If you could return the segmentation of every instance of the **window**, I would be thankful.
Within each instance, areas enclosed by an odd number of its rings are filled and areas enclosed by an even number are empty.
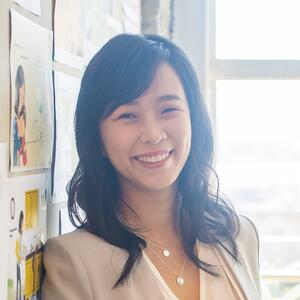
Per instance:
[[[210,99],[213,109],[216,140],[216,167],[220,180],[220,188],[233,203],[239,213],[249,216],[257,224],[261,242],[261,256],[260,261],[263,284],[264,299],[300,299],[300,39],[296,38],[300,25],[300,18],[296,15],[300,8],[300,2],[296,0],[212,0],[210,4],[209,36],[211,40],[209,61]]]

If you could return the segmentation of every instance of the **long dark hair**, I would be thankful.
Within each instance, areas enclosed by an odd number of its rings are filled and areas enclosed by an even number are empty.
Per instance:
[[[20,234],[21,232],[24,219],[24,214],[22,210],[21,211],[19,215],[18,231]]]
[[[181,81],[189,104],[192,130],[192,138],[190,154],[178,179],[178,191],[181,197],[178,201],[179,219],[179,227],[184,249],[189,259],[196,265],[210,274],[218,276],[212,266],[198,259],[194,249],[197,239],[204,243],[218,245],[224,248],[237,261],[237,252],[235,237],[239,228],[238,218],[232,207],[224,200],[219,197],[219,189],[214,193],[209,181],[213,170],[212,164],[213,156],[213,141],[211,124],[207,112],[206,107],[201,95],[197,77],[193,68],[187,57],[178,47],[168,40],[156,35],[139,35],[121,34],[111,39],[94,57],[88,65],[82,80],[75,116],[75,126],[76,144],[79,157],[79,162],[75,172],[68,186],[68,204],[69,214],[73,225],[79,228],[84,228],[100,237],[109,243],[127,251],[129,255],[121,274],[114,287],[126,282],[133,267],[141,257],[141,251],[146,246],[146,242],[124,223],[120,217],[119,205],[122,200],[115,170],[109,160],[103,156],[103,145],[99,131],[99,122],[104,119],[119,106],[134,100],[145,92],[150,85],[158,67],[163,62],[168,63],[176,72]]]
[[[16,115],[19,116],[19,101],[20,103],[19,94],[19,90],[23,85],[25,89],[25,80],[23,67],[20,64],[17,69],[17,71],[15,81],[15,85],[16,95],[14,109]]]

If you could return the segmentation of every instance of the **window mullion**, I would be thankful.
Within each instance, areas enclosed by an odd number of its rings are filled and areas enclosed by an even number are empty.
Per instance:
[[[300,79],[300,60],[293,61],[289,60],[216,60],[211,60],[210,78],[214,80],[218,80],[245,79],[268,79],[289,80],[293,80]]]

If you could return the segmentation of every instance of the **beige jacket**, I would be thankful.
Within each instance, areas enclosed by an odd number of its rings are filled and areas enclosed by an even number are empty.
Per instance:
[[[129,284],[115,289],[111,289],[119,275],[128,255],[126,251],[111,245],[107,243],[100,238],[82,229],[78,229],[71,233],[49,239],[45,246],[43,261],[46,273],[42,286],[42,300],[161,300],[167,300],[168,298],[159,285],[155,273],[149,266],[147,259],[143,255],[137,267],[132,274]],[[247,300],[261,300],[258,259],[258,238],[254,225],[247,219],[241,216],[241,228],[236,240],[239,252],[239,263],[235,263],[229,254],[218,247],[214,248],[210,246],[198,244],[201,254],[200,258],[206,257],[210,258],[215,255],[231,287],[235,289],[236,299]],[[218,279],[206,274],[205,281],[200,283],[202,300],[225,300],[233,298],[226,296],[226,289],[218,284]]]

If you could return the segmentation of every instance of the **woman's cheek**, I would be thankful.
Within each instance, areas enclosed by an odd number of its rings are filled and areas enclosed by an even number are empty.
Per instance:
[[[190,123],[189,118],[185,116],[180,116],[176,118],[169,124],[169,130],[174,133],[173,134],[183,137],[182,135],[184,135],[189,134],[191,126]]]
[[[116,128],[114,129],[116,130],[111,131],[109,138],[110,142],[110,147],[111,153],[120,157],[125,156],[129,156],[130,154],[130,148],[134,141],[135,136],[134,135],[134,131],[133,131],[129,128],[125,126]]]

